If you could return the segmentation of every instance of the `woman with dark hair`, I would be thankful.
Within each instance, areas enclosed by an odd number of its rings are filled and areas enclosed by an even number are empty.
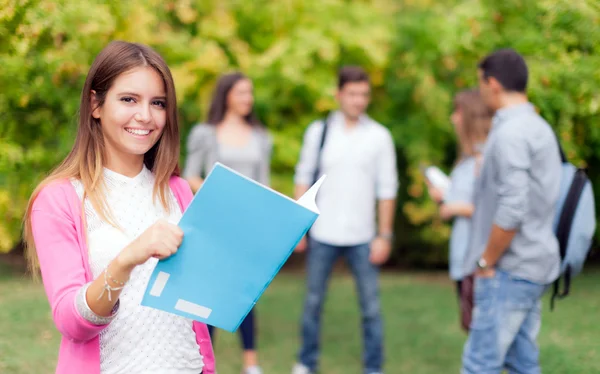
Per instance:
[[[222,76],[217,83],[206,123],[196,125],[189,135],[187,145],[187,157],[183,174],[194,192],[201,188],[203,180],[217,161],[264,185],[269,185],[272,139],[265,127],[258,120],[253,111],[254,98],[252,81],[241,73],[233,73]],[[255,319],[252,309],[240,326],[240,333],[244,351],[244,374],[260,374],[255,346]],[[209,331],[214,334],[212,326]]]

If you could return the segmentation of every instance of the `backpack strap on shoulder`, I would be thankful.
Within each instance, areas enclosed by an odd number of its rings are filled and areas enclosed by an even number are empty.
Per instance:
[[[580,198],[587,181],[587,177],[584,169],[577,169],[561,210],[559,220],[557,227],[556,234],[559,244],[561,264],[565,257],[569,241],[569,236],[573,224],[573,220],[578,204]],[[554,282],[553,293],[551,299],[551,311],[553,309],[556,298],[563,298],[569,295],[571,279],[571,269],[568,264],[563,274]],[[559,291],[561,278],[564,278],[563,290]]]
[[[317,156],[317,160],[316,165],[313,176],[313,184],[318,180],[320,176],[321,162],[321,158],[328,130],[330,119],[330,114],[328,113],[322,121],[323,125],[323,129],[321,135]]]

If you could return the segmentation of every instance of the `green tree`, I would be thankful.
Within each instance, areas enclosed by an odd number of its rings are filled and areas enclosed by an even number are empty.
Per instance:
[[[73,143],[81,87],[93,58],[110,40],[119,39],[150,44],[166,58],[175,78],[183,132],[182,145],[191,126],[204,118],[216,78],[225,71],[242,70],[254,80],[258,114],[274,134],[273,186],[280,191],[291,194],[293,171],[306,125],[335,107],[336,70],[344,63],[361,64],[371,73],[374,89],[370,114],[390,128],[397,143],[401,182],[397,226],[397,259],[411,263],[445,264],[449,226],[434,218],[435,207],[424,194],[420,162],[436,163],[449,171],[455,154],[455,140],[448,118],[453,95],[460,89],[476,85],[476,64],[486,53],[500,47],[514,47],[526,56],[531,70],[530,96],[534,103],[559,134],[570,159],[579,166],[587,166],[599,194],[600,134],[600,69],[600,4],[593,0],[505,0],[427,1],[292,0],[284,1],[188,0],[109,2],[98,0],[83,2],[60,0],[0,0],[0,195],[0,252],[10,249],[20,239],[22,215],[32,189],[68,151]]]
[[[427,198],[422,176],[418,168],[421,162],[436,163],[449,171],[456,153],[455,140],[449,118],[453,95],[459,90],[476,86],[477,63],[488,53],[499,48],[512,47],[525,56],[530,69],[529,95],[531,100],[559,135],[569,159],[578,166],[587,167],[596,189],[596,194],[600,198],[600,124],[600,52],[600,4],[595,1],[581,1],[555,0],[533,1],[508,0],[500,2],[489,0],[471,0],[451,2],[405,2],[397,17],[397,31],[386,79],[387,92],[393,103],[385,115],[387,119],[402,118],[404,122],[392,129],[404,156],[403,178],[406,187],[402,192],[403,207],[398,217],[398,224],[401,231],[399,246],[406,249],[404,258],[410,260],[444,263],[446,254],[438,245],[446,242],[448,233],[447,227],[434,218],[436,206]]]
[[[320,1],[316,0],[275,2],[265,0],[252,2],[205,0],[105,2],[100,0],[84,2],[41,0],[0,0],[0,116],[0,231],[0,251],[7,251],[19,240],[23,213],[30,193],[43,176],[66,155],[73,142],[81,87],[93,58],[110,40],[119,39],[149,44],[164,56],[172,70],[175,79],[184,137],[191,126],[203,118],[216,80],[221,73],[240,69],[255,81],[258,113],[275,135],[274,188],[291,193],[291,175],[299,149],[303,130],[309,122],[334,106],[333,96],[336,69],[344,62],[362,63],[372,72],[376,88],[381,88],[387,60],[387,50],[393,35],[392,1],[350,2],[339,0]]]

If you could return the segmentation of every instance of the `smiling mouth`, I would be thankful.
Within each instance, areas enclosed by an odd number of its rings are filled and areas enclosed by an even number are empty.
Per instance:
[[[148,135],[151,131],[151,130],[138,129],[128,128],[124,128],[126,129],[124,130],[133,135],[142,136]]]

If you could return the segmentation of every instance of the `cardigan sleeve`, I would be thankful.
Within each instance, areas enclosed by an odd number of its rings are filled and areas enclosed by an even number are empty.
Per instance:
[[[31,223],[35,246],[39,260],[43,284],[51,307],[54,323],[61,334],[70,340],[84,342],[95,338],[108,324],[96,325],[84,319],[78,311],[76,305],[76,297],[81,288],[86,285],[86,279],[84,263],[75,223],[75,218],[70,208],[70,198],[67,188],[69,183],[51,185],[43,188],[34,203],[31,215]]]

